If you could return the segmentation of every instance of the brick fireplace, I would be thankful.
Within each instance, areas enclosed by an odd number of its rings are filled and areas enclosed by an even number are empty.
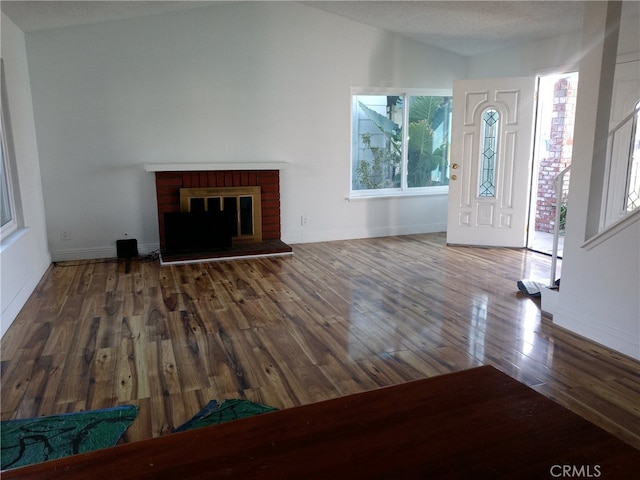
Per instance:
[[[230,251],[220,252],[213,257],[227,257],[291,253],[292,248],[281,242],[280,203],[280,170],[172,170],[162,171],[156,166],[145,167],[148,171],[155,171],[160,248],[164,258],[168,256],[166,251],[167,241],[165,231],[165,214],[181,212],[180,189],[219,189],[227,187],[260,187],[260,220],[261,232],[261,241],[244,245],[235,245]],[[245,242],[233,242],[239,244]]]

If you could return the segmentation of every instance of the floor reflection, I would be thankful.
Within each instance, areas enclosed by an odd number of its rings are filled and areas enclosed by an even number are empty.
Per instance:
[[[537,338],[536,332],[539,326],[540,311],[538,305],[530,300],[528,300],[522,303],[521,318],[523,332],[522,341],[522,353],[525,355],[529,355],[533,348]]]
[[[478,360],[483,361],[485,357],[485,345],[488,314],[488,295],[474,296],[471,308],[471,315],[469,328],[468,353]]]

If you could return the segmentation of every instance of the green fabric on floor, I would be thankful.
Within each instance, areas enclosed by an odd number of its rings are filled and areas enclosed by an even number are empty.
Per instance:
[[[215,399],[209,403],[189,421],[174,430],[174,432],[178,432],[223,423],[234,420],[248,417],[277,410],[276,408],[245,400],[235,399],[226,400],[220,405]]]
[[[138,410],[138,406],[128,405],[106,409],[0,422],[1,452],[1,469],[6,469],[19,467],[76,454],[114,446],[136,417]]]

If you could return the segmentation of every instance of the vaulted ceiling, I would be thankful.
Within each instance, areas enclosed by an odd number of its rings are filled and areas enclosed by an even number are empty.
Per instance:
[[[575,30],[581,28],[584,9],[584,1],[477,1],[306,1],[300,3],[359,22],[410,37],[420,42],[463,55],[474,55]],[[41,1],[27,1],[1,0],[0,8],[16,25],[26,32],[135,17],[214,5],[238,0],[214,1],[61,1],[57,0]],[[625,15],[637,15],[640,10],[640,2],[627,0],[624,6]]]

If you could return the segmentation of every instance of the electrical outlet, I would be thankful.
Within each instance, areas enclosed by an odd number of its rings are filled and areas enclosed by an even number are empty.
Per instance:
[[[304,215],[302,216],[301,217],[301,226],[308,226],[309,224],[309,217],[305,215]]]
[[[71,236],[69,231],[68,230],[64,230],[62,231],[61,232],[61,240],[70,240]]]

